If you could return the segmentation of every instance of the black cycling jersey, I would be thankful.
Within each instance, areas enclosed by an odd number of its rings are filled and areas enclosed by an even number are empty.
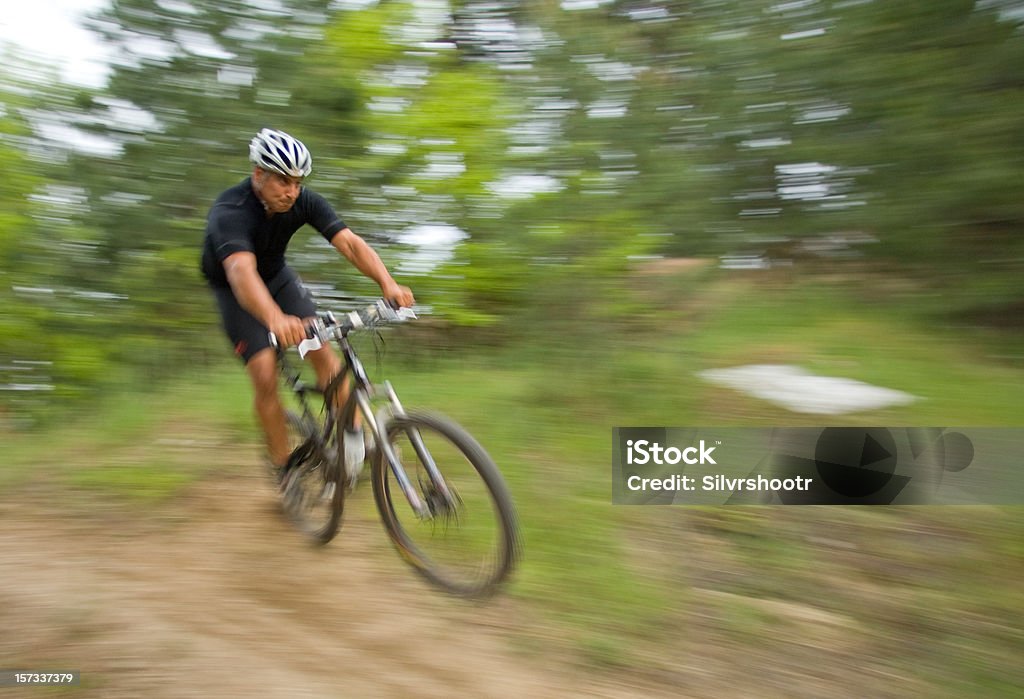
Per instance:
[[[322,196],[304,187],[290,210],[267,217],[265,208],[252,188],[251,177],[226,190],[217,198],[208,215],[202,259],[202,273],[213,287],[230,287],[222,264],[225,258],[236,252],[247,251],[256,254],[258,272],[265,283],[271,281],[285,267],[285,252],[290,239],[301,226],[308,223],[329,241],[346,225]]]

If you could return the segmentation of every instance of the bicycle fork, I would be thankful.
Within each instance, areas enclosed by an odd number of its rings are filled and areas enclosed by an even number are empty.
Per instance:
[[[457,499],[453,494],[426,446],[419,431],[414,428],[407,428],[406,432],[420,461],[424,464],[431,481],[443,498],[446,505],[454,508],[457,503]],[[385,392],[393,407],[394,414],[403,418],[406,414],[392,386],[389,381],[384,381]]]
[[[432,519],[434,514],[430,506],[423,500],[394,451],[387,437],[387,406],[374,415],[371,410],[368,398],[361,394],[358,399],[361,410],[371,418],[371,428],[377,441],[377,445],[386,460],[415,514],[421,519]],[[458,502],[437,467],[418,430],[414,428],[405,428],[406,433],[420,462],[424,465],[431,482],[443,498],[446,506],[453,510]],[[383,387],[393,416],[404,417],[406,413],[390,381],[383,381]]]

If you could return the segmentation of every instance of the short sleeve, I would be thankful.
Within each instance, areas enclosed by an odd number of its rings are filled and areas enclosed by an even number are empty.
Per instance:
[[[307,222],[317,230],[328,242],[340,231],[347,226],[338,215],[324,197],[308,189],[304,189],[303,193],[305,200],[304,205]]]
[[[239,221],[237,213],[227,210],[214,208],[207,221],[207,234],[212,251],[217,260],[222,262],[230,255],[237,252],[256,252],[251,235],[247,232],[248,228],[243,222]]]

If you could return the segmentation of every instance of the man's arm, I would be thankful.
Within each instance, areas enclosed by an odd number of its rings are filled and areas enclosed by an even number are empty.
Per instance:
[[[397,283],[388,271],[378,255],[362,238],[346,227],[333,236],[330,243],[364,275],[376,282],[380,286],[384,298],[397,304],[402,307],[410,307],[414,304],[415,300],[410,289]]]
[[[236,252],[228,256],[223,262],[228,281],[236,298],[242,307],[273,332],[279,343],[286,347],[300,343],[306,335],[303,319],[285,314],[273,299],[257,270],[256,256],[250,252]]]

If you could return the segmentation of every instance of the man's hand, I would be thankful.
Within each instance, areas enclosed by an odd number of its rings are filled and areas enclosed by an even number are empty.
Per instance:
[[[382,286],[382,292],[384,299],[393,305],[400,308],[408,308],[414,306],[415,300],[412,291],[408,287],[400,285],[394,282]]]
[[[296,345],[306,339],[306,330],[304,321],[298,317],[285,314],[282,312],[273,318],[267,327],[275,336],[280,346],[284,348]]]

